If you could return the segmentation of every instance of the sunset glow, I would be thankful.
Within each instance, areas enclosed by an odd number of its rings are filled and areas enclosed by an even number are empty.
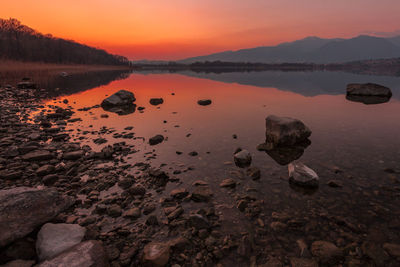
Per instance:
[[[88,0],[84,1],[72,0],[39,0],[35,1],[25,0],[1,0],[0,18],[12,17],[43,33],[50,33],[56,36],[103,48],[110,52],[124,55],[131,59],[177,59],[220,51],[265,45],[274,45],[281,42],[290,41],[308,36],[333,37],[351,37],[361,34],[379,32],[394,32],[400,29],[398,15],[400,11],[400,4],[398,0],[342,0],[332,1],[310,0],[295,1],[285,0],[262,1],[256,0],[243,1],[237,0],[205,1],[183,0],[161,1],[113,0]]]

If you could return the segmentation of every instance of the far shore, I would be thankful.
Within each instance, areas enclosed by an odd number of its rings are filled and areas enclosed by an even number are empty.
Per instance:
[[[86,72],[97,71],[120,70],[128,70],[132,68],[130,66],[108,65],[94,65],[72,64],[60,64],[37,62],[24,62],[18,61],[0,60],[0,72],[28,71],[42,71],[51,73],[62,72],[67,72],[68,74]]]

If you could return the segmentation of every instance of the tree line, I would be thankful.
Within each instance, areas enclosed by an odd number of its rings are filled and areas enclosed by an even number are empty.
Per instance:
[[[129,65],[129,61],[126,57],[110,54],[104,50],[92,47],[72,41],[54,37],[49,34],[45,35],[23,24],[15,18],[5,19],[0,19],[0,59],[23,61],[39,62],[63,64],[120,65]]]

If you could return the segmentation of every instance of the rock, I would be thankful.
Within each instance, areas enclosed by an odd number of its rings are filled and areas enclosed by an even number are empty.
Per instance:
[[[75,160],[79,159],[84,155],[84,151],[82,150],[79,150],[75,151],[63,153],[63,159],[70,160]]]
[[[281,145],[285,146],[288,145],[294,145],[301,142],[305,141],[311,134],[310,130],[304,123],[299,120],[287,117],[280,117],[273,115],[271,115],[266,118],[266,143],[272,144],[274,147]]]
[[[107,210],[107,214],[111,217],[117,217],[121,216],[122,212],[122,210],[120,206],[116,204],[112,204],[114,205],[109,206]]]
[[[255,167],[251,167],[246,170],[246,172],[247,176],[253,179],[253,180],[257,180],[260,179],[261,175],[261,172],[259,168]]]
[[[74,246],[80,243],[84,237],[86,232],[85,228],[80,226],[77,224],[62,224],[64,223],[57,224],[47,223],[43,225],[38,234],[36,244],[36,248],[39,260],[41,261],[49,259]]]
[[[211,226],[210,225],[207,219],[202,216],[203,215],[198,214],[194,214],[189,216],[189,223],[191,226],[196,228],[197,230],[202,229],[207,229]]]
[[[170,247],[168,244],[159,242],[151,242],[144,247],[143,252],[143,256],[142,260],[144,264],[151,266],[159,267],[164,266],[168,263],[170,255]]]
[[[319,183],[319,178],[317,174],[311,169],[302,163],[300,162],[293,162],[288,165],[289,177],[289,182],[290,182],[296,185],[306,187],[318,187]]]
[[[272,144],[268,144],[264,143],[262,147],[258,147],[256,148],[261,149],[264,151],[274,160],[279,164],[284,166],[294,161],[299,159],[303,154],[305,150],[311,143],[308,139],[306,139],[300,143],[293,145],[288,145],[284,146],[284,145],[274,147]]]
[[[364,96],[372,96],[391,97],[392,93],[390,89],[384,86],[372,83],[361,84],[357,84],[356,83],[352,84],[348,84],[346,90],[347,95]]]
[[[59,176],[55,174],[49,174],[45,176],[42,179],[42,183],[45,185],[50,186],[48,185],[53,185],[59,178]]]
[[[387,252],[390,255],[397,258],[400,258],[400,245],[398,244],[389,243],[385,243],[383,246],[383,247]]]
[[[34,265],[35,263],[35,261],[31,260],[23,260],[17,259],[19,260],[14,260],[5,264],[6,265],[1,265],[1,267],[30,267]]]
[[[63,196],[54,189],[40,189],[24,187],[18,187],[0,191],[0,248],[16,240],[25,236],[44,223],[49,221],[56,217],[61,212],[73,204],[73,200],[71,198]]]
[[[229,178],[224,180],[220,183],[220,187],[227,187],[232,188],[236,187],[236,183],[233,179]]]
[[[152,137],[149,140],[149,144],[152,145],[156,145],[164,141],[164,137],[161,135],[156,135]]]
[[[371,96],[353,95],[346,95],[346,99],[353,102],[357,102],[362,103],[367,105],[376,104],[380,104],[385,103],[389,101],[391,97],[381,96]]]
[[[201,187],[196,187],[192,193],[191,198],[193,201],[200,202],[207,202],[211,199],[212,195],[212,193],[209,187],[203,186],[199,186]]]
[[[41,166],[38,170],[37,168],[36,173],[38,176],[44,176],[48,174],[53,173],[55,171],[55,167],[52,165],[45,165]]]
[[[297,258],[293,257],[289,259],[292,267],[317,267],[319,266],[318,262],[315,261],[311,259],[303,258]]]
[[[340,260],[342,256],[342,251],[338,248],[333,243],[325,241],[316,241],[312,243],[311,247],[311,251],[312,255],[318,258],[322,264],[333,264]]]
[[[141,212],[139,208],[132,208],[128,210],[123,214],[123,217],[131,218],[135,219],[140,217],[141,216]]]
[[[29,161],[38,161],[49,160],[54,158],[54,155],[48,151],[46,150],[38,150],[36,151],[35,151],[28,153],[23,156],[22,155],[22,159]]]
[[[175,189],[171,191],[170,195],[171,197],[181,199],[185,197],[189,194],[187,190],[184,188],[177,188],[179,189]]]
[[[234,160],[235,164],[239,167],[246,167],[250,166],[252,159],[250,152],[246,150],[242,150],[234,154]]]
[[[150,102],[151,105],[159,105],[163,103],[163,101],[164,103],[163,98],[151,98],[149,102]]]
[[[340,181],[336,180],[329,180],[327,184],[331,187],[336,188],[343,187],[342,183]]]
[[[37,87],[38,86],[34,83],[29,81],[22,81],[24,82],[20,82],[17,84],[17,88],[20,89],[36,89]]]
[[[369,258],[373,260],[375,266],[386,266],[385,262],[389,260],[389,257],[385,251],[380,245],[375,242],[369,241],[365,241],[361,246],[362,252]]]
[[[209,105],[213,102],[209,99],[204,99],[202,100],[198,100],[197,104],[198,102],[198,104],[204,106]]]
[[[45,261],[38,265],[38,267],[109,267],[107,256],[101,242],[99,241],[90,240],[81,243],[65,251],[54,258]]]
[[[128,192],[133,195],[138,195],[142,196],[146,193],[146,189],[144,187],[137,185],[135,186],[134,186],[128,189]]]
[[[103,108],[106,107],[124,106],[133,105],[133,102],[136,100],[134,94],[131,92],[125,90],[121,90],[112,95],[102,101],[101,105]]]

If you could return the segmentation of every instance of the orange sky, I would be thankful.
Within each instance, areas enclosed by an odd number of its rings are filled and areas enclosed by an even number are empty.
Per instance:
[[[323,37],[350,37],[367,32],[391,32],[400,30],[400,0],[168,0],[0,0],[0,18],[14,17],[23,23],[42,32],[103,48],[110,52],[124,55],[131,59],[177,59],[220,51],[265,45],[273,45],[285,41],[290,41],[312,35]]]

